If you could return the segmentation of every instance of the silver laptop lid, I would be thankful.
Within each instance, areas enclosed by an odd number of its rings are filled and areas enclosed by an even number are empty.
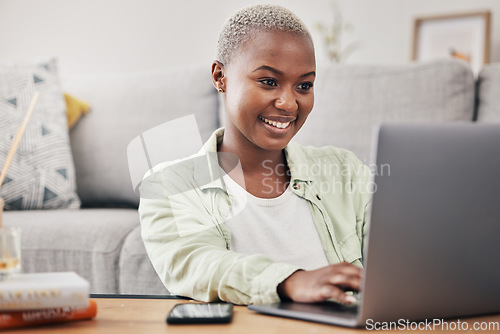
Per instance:
[[[379,175],[374,176],[377,190],[373,198],[367,256],[365,260],[365,272],[360,325],[365,325],[367,320],[378,321],[395,321],[399,319],[417,320],[427,318],[441,318],[500,312],[500,267],[498,257],[500,253],[500,124],[455,124],[384,125],[380,128],[376,158],[376,164]]]

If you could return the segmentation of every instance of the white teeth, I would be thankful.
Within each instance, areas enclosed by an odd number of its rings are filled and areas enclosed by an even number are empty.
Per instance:
[[[275,127],[283,129],[287,127],[291,123],[289,122],[283,123],[269,120],[262,117],[260,118],[266,123]]]

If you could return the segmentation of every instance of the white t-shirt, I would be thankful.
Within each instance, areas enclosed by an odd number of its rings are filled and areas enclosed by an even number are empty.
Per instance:
[[[256,197],[249,193],[225,173],[223,177],[229,195],[233,197],[232,213],[226,224],[231,232],[231,249],[237,252],[247,254],[262,254],[278,262],[293,264],[307,270],[317,269],[329,264],[322,246],[321,241],[314,223],[308,202],[293,193],[289,186],[280,197],[268,199]]]

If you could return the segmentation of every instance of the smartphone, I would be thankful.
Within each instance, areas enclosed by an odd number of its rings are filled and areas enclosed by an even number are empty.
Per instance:
[[[218,323],[228,323],[231,321],[233,312],[233,305],[225,303],[182,303],[174,306],[166,318],[166,322],[169,324],[195,324]]]

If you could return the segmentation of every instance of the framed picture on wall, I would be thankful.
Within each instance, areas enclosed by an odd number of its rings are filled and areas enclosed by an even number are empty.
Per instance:
[[[414,24],[413,54],[412,59],[416,61],[422,61],[441,58],[456,58],[461,59],[469,63],[474,73],[477,75],[484,64],[489,63],[490,43],[490,27],[491,15],[489,11],[480,11],[467,13],[422,17],[416,18]]]

